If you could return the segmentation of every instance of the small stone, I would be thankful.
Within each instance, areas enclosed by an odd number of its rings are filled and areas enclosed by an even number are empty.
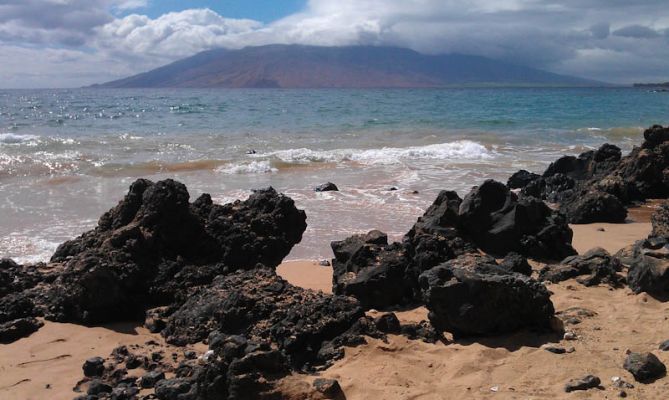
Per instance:
[[[577,340],[578,338],[578,336],[573,332],[565,332],[564,336],[564,340]]]
[[[571,353],[575,352],[576,351],[574,347],[570,347],[566,348],[566,353],[570,354]]]
[[[326,183],[318,186],[313,190],[317,192],[335,191],[339,191],[338,187],[333,183],[332,182],[328,182]]]
[[[126,367],[128,370],[135,369],[141,366],[143,362],[143,361],[142,357],[139,357],[133,354],[130,354],[126,359]]]
[[[632,374],[637,381],[644,383],[653,381],[665,375],[666,373],[666,367],[653,353],[636,353],[632,352],[628,354],[623,366],[623,367]]]
[[[152,371],[142,376],[140,383],[141,388],[151,388],[155,386],[158,381],[165,379],[165,374],[161,371]]]
[[[313,383],[314,388],[319,392],[326,396],[327,398],[332,399],[339,397],[343,394],[342,390],[337,380],[321,378],[317,378]]]
[[[600,232],[605,232],[605,229],[602,227],[601,227],[596,230]]]
[[[570,392],[580,390],[586,390],[597,387],[601,384],[601,380],[597,377],[592,375],[588,375],[580,379],[572,379],[566,384],[564,388],[565,392]]]
[[[663,351],[669,351],[669,340],[666,340],[659,345],[659,349]]]
[[[207,350],[199,359],[199,361],[201,364],[208,363],[214,356],[214,351],[212,350]]]
[[[399,333],[401,329],[401,325],[399,320],[394,313],[388,313],[380,316],[374,320],[375,325],[378,330],[384,333]]]
[[[87,392],[88,395],[97,395],[103,393],[111,393],[112,389],[113,388],[109,385],[104,383],[96,379],[92,381],[89,385]]]
[[[94,357],[87,359],[84,363],[82,367],[85,377],[92,377],[101,376],[104,371],[104,359],[100,357]]]
[[[395,191],[400,190],[396,187],[394,186],[392,187],[391,187],[387,190],[390,191]]]
[[[627,393],[623,390],[621,390],[618,395],[618,396],[622,398],[626,398],[627,397]]]
[[[197,358],[197,354],[196,352],[191,350],[188,350],[184,352],[184,356],[185,358],[190,360],[195,359]]]
[[[45,387],[47,389],[51,389],[51,384],[46,384]]]
[[[152,354],[151,352],[151,357],[152,361],[157,362],[163,359],[163,355],[159,352],[153,352]]]
[[[499,390],[499,386],[494,386],[489,389],[493,392],[498,392]]]
[[[328,267],[331,266],[331,262],[328,260],[324,260],[326,259],[319,261],[319,265],[324,267]]]
[[[548,346],[544,348],[547,351],[556,354],[562,354],[566,353],[566,349],[565,349],[561,347],[552,346]]]

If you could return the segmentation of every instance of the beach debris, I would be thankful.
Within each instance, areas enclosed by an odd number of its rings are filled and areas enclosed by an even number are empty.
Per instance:
[[[317,186],[313,191],[320,192],[335,191],[339,191],[338,187],[333,183],[332,182],[328,182]]]
[[[640,353],[630,352],[624,362],[623,368],[631,373],[638,382],[645,383],[649,383],[666,375],[666,366],[653,354],[648,352],[644,353]]]
[[[591,286],[603,283],[608,284],[613,287],[621,287],[626,280],[622,275],[618,274],[622,269],[622,264],[619,259],[610,255],[605,249],[597,247],[590,250],[582,255],[570,256],[563,260],[560,264],[554,265],[547,265],[539,271],[539,279],[543,281],[549,281],[556,283],[576,277],[578,282],[585,286]]]
[[[586,375],[585,377],[577,379],[572,379],[565,385],[564,390],[566,392],[578,391],[587,390],[599,387],[601,383],[601,379],[596,376],[592,375]]]
[[[490,391],[493,392],[498,392],[500,388],[498,387],[500,386],[494,386],[490,388]]]
[[[614,387],[621,388],[631,389],[634,388],[634,385],[625,381],[620,377],[619,376],[615,376],[611,378],[612,384],[613,382]]]
[[[543,285],[527,276],[509,271],[498,265],[491,256],[468,254],[447,262],[431,269],[420,276],[420,281],[429,315],[430,322],[439,330],[449,331],[456,337],[478,335],[507,333],[522,328],[532,328],[549,331],[554,312],[549,292]],[[491,297],[497,301],[490,302]]]

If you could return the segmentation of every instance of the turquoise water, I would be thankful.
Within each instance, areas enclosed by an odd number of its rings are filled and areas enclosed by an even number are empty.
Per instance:
[[[503,179],[519,168],[539,171],[561,154],[578,152],[610,142],[629,150],[649,124],[669,124],[669,94],[630,88],[579,88],[567,89],[529,88],[485,89],[357,90],[80,90],[0,91],[0,255],[31,261],[47,258],[56,244],[93,226],[99,214],[116,203],[133,179],[174,177],[185,182],[193,195],[208,191],[220,202],[246,197],[250,189],[271,185],[293,197],[299,206],[307,210],[309,227],[302,244],[291,254],[292,258],[330,257],[328,241],[377,227],[397,237],[406,231],[441,189],[453,189],[463,193],[486,177]],[[312,187],[331,180],[343,190],[338,193],[314,194]]]

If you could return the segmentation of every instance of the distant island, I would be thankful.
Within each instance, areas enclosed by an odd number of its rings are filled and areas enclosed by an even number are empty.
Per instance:
[[[235,50],[221,49],[209,50],[150,71],[126,78],[92,86],[104,88],[343,88],[431,88],[455,86],[602,86],[607,84],[576,77],[557,74],[528,67],[511,64],[483,57],[459,54],[439,55],[427,55],[405,48],[364,46],[328,47],[293,45],[269,45]]]
[[[634,83],[633,87],[652,88],[669,88],[669,82],[665,82],[661,83]]]

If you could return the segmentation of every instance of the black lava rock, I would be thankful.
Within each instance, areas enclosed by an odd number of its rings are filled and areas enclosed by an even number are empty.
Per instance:
[[[653,381],[666,375],[666,367],[653,353],[633,353],[635,352],[629,354],[625,360],[623,367],[632,374],[637,381],[644,383],[648,383]]]

